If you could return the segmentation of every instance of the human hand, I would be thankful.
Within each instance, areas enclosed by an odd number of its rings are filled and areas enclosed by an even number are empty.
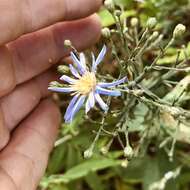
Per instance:
[[[47,85],[56,76],[49,68],[67,53],[64,47],[64,39],[70,39],[77,49],[83,49],[89,46],[97,40],[99,36],[100,26],[98,18],[95,15],[87,17],[98,9],[101,4],[101,0],[31,0],[0,0],[0,10],[1,14],[0,21],[0,82],[0,151],[0,189],[5,190],[35,190],[45,170],[49,154],[52,148],[57,132],[60,120],[60,113],[56,106],[48,97]],[[70,20],[78,19],[85,18],[80,20],[70,22],[66,22]]]

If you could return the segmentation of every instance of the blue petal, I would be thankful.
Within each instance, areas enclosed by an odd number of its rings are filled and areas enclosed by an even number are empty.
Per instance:
[[[69,93],[75,91],[71,88],[57,87],[48,87],[48,91],[49,90],[56,92],[60,92]]]
[[[96,87],[96,92],[100,94],[111,96],[120,96],[121,94],[122,93],[118,90],[109,90],[102,88],[99,86]]]
[[[92,66],[95,65],[95,61],[96,62],[94,53],[91,52],[92,60]]]
[[[98,102],[101,108],[105,111],[109,110],[108,109],[108,106],[102,99],[98,93],[96,93],[95,96],[96,101]]]
[[[79,57],[80,55],[80,62],[83,67],[83,69],[84,67],[86,71],[86,61],[84,53],[80,53]]]
[[[64,121],[68,123],[72,122],[73,118],[75,115],[80,109],[84,103],[86,96],[82,95],[84,96],[80,96],[80,97],[77,101],[73,107],[73,110],[72,108],[71,112],[69,116],[71,117],[66,118],[68,119]]]
[[[91,107],[94,107],[95,103],[94,91],[93,93],[92,91],[89,95],[90,103]]]
[[[71,73],[77,78],[80,78],[80,76],[78,72],[73,66],[72,64],[69,65]]]
[[[69,106],[68,106],[65,114],[64,119],[67,120],[70,118],[71,112],[73,108],[73,107],[77,100],[79,96],[79,94],[78,94],[74,96],[70,102]]]
[[[91,108],[90,103],[88,98],[87,101],[85,105],[85,109],[86,115],[90,110]]]
[[[76,80],[68,76],[64,75],[60,78],[60,80],[68,82],[70,84],[75,84],[76,82]]]
[[[117,85],[124,83],[127,81],[127,77],[125,77],[121,79],[113,82],[111,83],[98,83],[98,86],[103,87],[108,87],[106,88],[110,87],[108,88],[115,87]]]
[[[95,103],[95,99],[94,94],[92,91],[89,95],[89,96],[86,103],[86,113],[88,113],[90,109],[94,107]]]
[[[79,69],[79,70],[82,75],[85,71],[86,73],[86,68],[84,66],[72,51],[71,53],[71,57],[74,63],[76,64],[78,69]]]
[[[103,59],[106,53],[107,48],[106,47],[105,45],[104,45],[101,51],[96,60],[92,66],[92,72],[95,72],[97,68],[97,67],[99,64]]]

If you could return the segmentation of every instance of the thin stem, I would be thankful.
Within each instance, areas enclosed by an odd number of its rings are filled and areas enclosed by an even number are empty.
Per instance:
[[[111,13],[113,17],[116,24],[116,26],[119,32],[122,42],[124,46],[124,49],[126,49],[128,56],[130,53],[127,42],[125,37],[123,24],[122,23],[120,16],[117,16],[113,13]]]
[[[182,68],[177,68],[162,66],[154,66],[153,69],[158,70],[171,70],[175,71],[188,72],[190,71],[190,67]]]
[[[177,137],[179,130],[180,121],[178,121],[176,126],[176,130],[174,135],[171,148],[168,154],[170,158],[170,161],[173,161],[173,158],[175,146],[177,139]]]
[[[61,138],[55,142],[54,147],[56,147],[62,144],[71,139],[72,139],[72,135],[66,135],[68,136],[63,136],[65,137]]]
[[[106,110],[103,115],[103,116],[100,127],[96,135],[94,140],[89,149],[93,151],[94,148],[96,143],[97,143],[98,140],[101,134],[101,133],[104,129],[105,121],[107,114],[109,110]],[[111,97],[108,97],[107,101],[107,105],[110,105],[111,99]]]
[[[129,88],[134,86],[138,83],[139,83],[144,79],[146,74],[151,71],[158,61],[164,54],[164,53],[168,47],[172,45],[174,41],[173,37],[169,42],[164,49],[165,50],[161,50],[155,59],[150,66],[146,66],[142,72],[135,80],[131,82],[131,85],[130,82],[128,88],[129,86]]]
[[[122,91],[130,94],[134,96],[140,101],[148,105],[150,105],[160,108],[160,110],[162,110],[171,114],[174,118],[189,119],[190,119],[190,111],[184,109],[180,107],[175,106],[171,106],[169,103],[167,106],[166,102],[160,102],[153,100],[145,98],[147,97],[142,96],[143,91],[142,90],[141,94],[136,92],[135,90],[131,90],[127,89],[126,90],[120,89]]]
[[[123,149],[125,148],[124,144],[123,143],[119,134],[118,133],[117,137],[120,144]]]

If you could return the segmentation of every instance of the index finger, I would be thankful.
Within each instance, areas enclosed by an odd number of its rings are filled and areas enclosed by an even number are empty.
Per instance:
[[[100,7],[102,0],[61,0],[20,0],[0,0],[0,10],[1,14],[0,21],[0,32],[1,30],[0,39],[0,45],[1,45],[13,40],[18,37],[26,33],[29,33],[63,20],[70,20],[85,17],[93,13]]]

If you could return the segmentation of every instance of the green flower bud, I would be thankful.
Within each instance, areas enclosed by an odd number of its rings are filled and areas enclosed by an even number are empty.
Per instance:
[[[64,46],[69,48],[72,47],[72,42],[69,40],[65,40],[64,42]]]
[[[90,148],[88,149],[84,152],[84,158],[87,159],[92,157],[93,153],[92,149]]]
[[[128,26],[127,28],[126,26],[123,31],[123,33],[127,33],[129,30]]]
[[[136,18],[132,18],[130,22],[132,27],[134,27],[138,26],[139,20]]]
[[[106,8],[110,11],[113,11],[114,9],[114,5],[113,0],[105,0],[104,4]]]
[[[124,168],[127,168],[129,162],[127,161],[129,160],[124,160],[121,162],[121,166]]]
[[[114,14],[118,17],[120,17],[122,13],[120,10],[116,10]]]
[[[152,29],[156,26],[157,22],[156,18],[154,17],[150,17],[147,21],[146,26],[150,29]]]
[[[134,152],[131,146],[128,146],[124,148],[124,156],[128,158],[129,159],[131,159],[133,156]]]
[[[60,83],[56,81],[51,81],[53,82],[50,82],[49,86],[54,87],[58,87],[62,85]]]
[[[108,152],[108,148],[106,147],[102,147],[101,150],[100,150],[103,155],[106,155]]]
[[[158,37],[159,36],[159,32],[158,31],[154,31],[152,35],[152,36],[154,39]]]
[[[156,31],[154,32],[153,33],[150,37],[149,40],[152,41],[154,41],[157,37],[158,39],[159,33]]]
[[[106,27],[107,28],[103,28],[101,32],[103,37],[106,38],[110,38],[111,34],[111,33],[110,29]]]
[[[58,66],[57,70],[59,71],[57,72],[64,73],[69,73],[70,70],[68,66],[64,65],[59,65],[61,66]]]
[[[175,28],[173,33],[173,37],[175,38],[179,38],[183,36],[182,35],[185,33],[186,29],[186,26],[185,26],[182,24],[178,24]]]
[[[115,29],[111,29],[110,32],[112,33],[116,33],[117,31]]]

